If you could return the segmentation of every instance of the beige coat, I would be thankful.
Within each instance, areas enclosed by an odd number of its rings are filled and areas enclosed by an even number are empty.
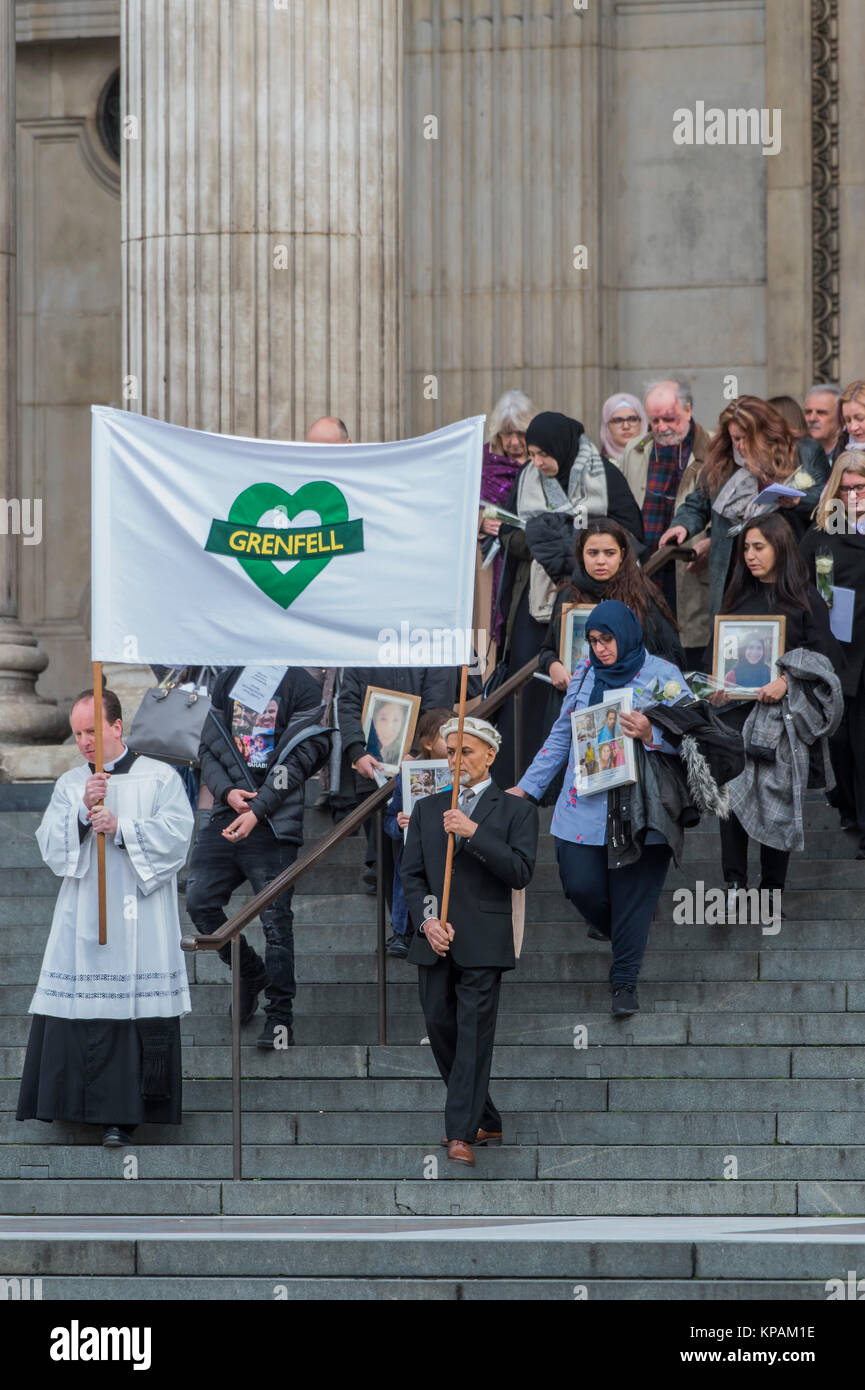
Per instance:
[[[704,646],[709,638],[708,608],[709,602],[707,567],[698,576],[688,572],[684,562],[676,561],[677,618],[681,627],[680,639],[684,647]],[[653,437],[650,432],[641,438],[630,442],[618,464],[630,486],[638,505],[642,509],[646,490],[648,467]],[[675,500],[674,512],[696,485],[699,473],[705,459],[710,436],[706,430],[695,421],[695,434],[692,452],[682,476]],[[690,538],[690,545],[708,535],[705,531]]]

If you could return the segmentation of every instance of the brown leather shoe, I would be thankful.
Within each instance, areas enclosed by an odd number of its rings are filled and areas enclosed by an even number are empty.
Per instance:
[[[461,1140],[451,1140],[448,1145],[448,1151],[447,1156],[449,1160],[463,1163],[474,1167],[475,1161],[471,1145]]]
[[[498,1146],[502,1144],[502,1132],[489,1132],[479,1127],[475,1142],[480,1145]]]
[[[502,1143],[502,1132],[489,1132],[479,1128],[476,1137],[475,1143],[481,1146],[500,1146]],[[446,1135],[440,1141],[441,1147],[448,1147],[449,1141]]]

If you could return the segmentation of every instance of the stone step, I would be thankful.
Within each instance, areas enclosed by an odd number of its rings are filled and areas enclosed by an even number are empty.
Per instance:
[[[735,1013],[769,1012],[812,1013],[865,1012],[865,981],[821,980],[678,980],[673,982],[640,978],[639,995],[642,1014]],[[606,978],[596,983],[527,982],[518,971],[504,977],[499,1018],[509,1013],[542,1014],[568,1012],[575,1022],[582,1022],[585,1015],[609,1011],[609,991]],[[342,1016],[363,1014],[374,1017],[378,1003],[375,984],[317,984],[301,978],[295,1005],[296,1017]],[[413,967],[392,960],[388,964],[387,1002],[390,1017],[407,1016],[423,1025]],[[230,1000],[228,970],[219,984],[191,984],[192,1017],[226,1017]],[[33,994],[33,983],[19,986],[0,985],[0,1016],[26,1016]],[[620,1021],[619,1026],[630,1027],[630,1023]],[[418,1040],[426,1031],[421,1025]]]
[[[837,865],[839,872],[856,876],[844,887],[787,888],[783,898],[783,910],[791,920],[813,921],[859,919],[863,864]],[[292,905],[295,919],[300,924],[355,924],[375,926],[376,906],[374,895],[333,891],[319,894],[297,892]],[[0,899],[0,926],[50,926],[57,889],[56,880],[39,890],[25,884],[14,894],[7,892]],[[575,911],[565,900],[555,877],[551,875],[548,889],[535,886],[529,889],[526,901],[526,922],[532,925],[579,920]],[[668,885],[660,895],[655,914],[657,920],[674,921],[674,911],[685,901]],[[232,910],[239,910],[250,896],[238,893],[232,901]],[[195,928],[184,910],[181,920],[184,932],[193,932]],[[706,884],[706,888],[723,884],[717,868]],[[681,885],[693,890],[695,879],[693,875],[683,876]]]
[[[298,1215],[337,1216],[476,1216],[701,1215],[860,1215],[865,1198],[861,1184],[774,1180],[700,1181],[657,1180],[585,1181],[493,1181],[461,1169],[459,1175],[446,1180],[398,1179],[287,1181],[154,1180],[58,1179],[47,1183],[39,1179],[0,1180],[0,1207],[8,1215],[39,1213],[47,1215],[154,1215],[171,1214],[245,1216]],[[441,1157],[441,1168],[454,1167]]]
[[[865,981],[865,950],[794,949],[784,946],[764,947],[762,937],[760,949],[668,950],[659,947],[647,952],[641,972],[640,986],[662,981],[675,993],[680,985],[716,981],[734,988],[740,983],[762,981]],[[599,942],[579,952],[526,953],[520,960],[517,988],[544,983],[584,985],[609,982],[610,949]],[[374,953],[309,952],[297,961],[298,988],[314,984],[337,984],[343,986],[373,984],[376,978],[376,957]],[[4,977],[8,984],[36,986],[42,955],[7,955],[4,960]],[[228,985],[227,970],[213,953],[196,953],[187,966],[190,982]],[[405,961],[388,961],[388,976],[396,983],[407,977],[414,987],[415,969]]]
[[[754,1112],[735,1112],[716,1115],[710,1112],[620,1113],[582,1111],[578,1113],[526,1111],[506,1114],[504,1135],[508,1143],[570,1145],[625,1144],[774,1145],[779,1126],[796,1134],[790,1142],[812,1144],[824,1141],[824,1116],[806,1112],[788,1116]],[[243,1145],[348,1145],[437,1143],[443,1128],[441,1117],[418,1111],[328,1111],[272,1112],[245,1109],[243,1116]],[[231,1139],[231,1116],[227,1111],[186,1111],[182,1126],[143,1126],[135,1136],[135,1152],[152,1145],[227,1144]],[[13,1111],[0,1112],[0,1143],[45,1146],[65,1144],[90,1147],[101,1144],[101,1131],[94,1125],[16,1121]],[[835,1125],[832,1143],[855,1144],[861,1136],[861,1116],[851,1114],[826,1117]]]
[[[156,1302],[215,1301],[268,1301],[278,1297],[292,1302],[301,1301],[574,1301],[575,1279],[526,1279],[499,1277],[491,1279],[370,1278],[220,1277],[79,1277],[50,1275],[41,1279],[42,1301],[109,1301],[119,1299]],[[825,1280],[671,1280],[617,1279],[594,1280],[580,1279],[580,1297],[595,1302],[644,1301],[649,1293],[653,1301],[715,1302],[753,1300],[800,1301],[810,1299],[826,1300]]]
[[[114,1179],[0,1180],[0,1204],[7,1215],[109,1215],[342,1216],[568,1216],[783,1215],[862,1216],[865,1196],[862,1183],[778,1180],[694,1181],[669,1180],[571,1181],[495,1181],[463,1173],[447,1180],[375,1180],[255,1181]]]
[[[801,1077],[748,1078],[565,1078],[498,1078],[495,1083],[495,1101],[504,1114],[528,1109],[553,1111],[710,1110],[717,1112],[748,1110],[782,1111],[835,1110],[865,1111],[865,1080]],[[243,1086],[243,1110],[339,1111],[400,1110],[442,1112],[445,1099],[441,1081],[433,1078],[366,1077],[310,1079],[274,1076],[248,1079]],[[230,1103],[229,1079],[190,1079],[184,1086],[184,1111],[229,1109]],[[0,1080],[0,1110],[15,1110],[19,1084],[14,1078]]]
[[[730,1152],[735,1145],[858,1145],[863,1135],[862,1113],[782,1112],[672,1112],[548,1111],[505,1114],[504,1133],[507,1144],[631,1145],[708,1144],[723,1145]],[[428,1111],[316,1112],[257,1111],[246,1109],[243,1116],[244,1145],[326,1144],[330,1145],[415,1144],[420,1138],[435,1147],[442,1122]],[[154,1145],[227,1144],[231,1139],[231,1117],[229,1111],[198,1111],[185,1113],[182,1126],[144,1126],[135,1137],[134,1151]],[[91,1146],[101,1144],[101,1132],[97,1126],[15,1121],[13,1110],[0,1111],[0,1144],[67,1145]]]
[[[504,1012],[500,1013],[496,1034],[497,1046],[574,1045],[574,1027],[585,1027],[589,1044],[666,1044],[671,1045],[720,1044],[825,1045],[859,1044],[865,1036],[865,1014],[847,1013],[821,1014],[798,1013],[680,1014],[641,1012],[626,1022],[605,1013],[585,1014],[576,1025],[573,1012],[552,1014]],[[328,1045],[377,1045],[377,1021],[374,1015],[313,1015],[297,1013],[294,1024],[295,1042],[301,1047]],[[231,1046],[231,1027],[227,1014],[207,1015],[192,1013],[181,1021],[181,1035],[185,1046]],[[389,1019],[388,1038],[392,1045],[418,1046],[426,1028],[418,1010],[417,1015],[397,1014]],[[30,1032],[30,1018],[27,1014],[0,1016],[0,1047],[25,1047]],[[264,1020],[261,1013],[241,1031],[244,1045],[253,1045]]]
[[[768,1281],[798,1281],[824,1284],[862,1266],[865,1235],[854,1222],[837,1222],[838,1233],[822,1234],[823,1222],[756,1221],[752,1230],[710,1216],[699,1223],[666,1221],[661,1233],[649,1220],[510,1220],[493,1226],[457,1219],[436,1223],[406,1220],[404,1231],[371,1231],[367,1222],[322,1223],[321,1230],[287,1220],[267,1223],[219,1218],[220,1231],[214,1231],[215,1222],[154,1222],[165,1234],[128,1221],[132,1234],[117,1233],[107,1240],[96,1223],[79,1223],[88,1236],[69,1239],[64,1227],[50,1237],[0,1233],[3,1267],[26,1277],[43,1277],[46,1297],[55,1277],[83,1277],[95,1268],[115,1279],[196,1279],[206,1268],[211,1278],[285,1281],[287,1276],[361,1282],[372,1279],[476,1280],[518,1276],[525,1282],[544,1279],[570,1281],[569,1301],[573,1301],[575,1281],[606,1289],[619,1280],[641,1285],[645,1297],[646,1281],[724,1281],[724,1288],[735,1289],[735,1281]],[[273,1228],[297,1226],[297,1233],[285,1237]],[[477,1193],[478,1183],[465,1186]]]
[[[857,920],[825,921],[785,919],[776,924],[770,911],[761,918],[760,909],[754,922],[707,925],[682,925],[656,919],[649,936],[648,953],[664,949],[680,951],[738,948],[776,950],[780,948],[857,950],[863,943],[862,926]],[[369,958],[373,952],[376,928],[368,924],[348,923],[343,925],[302,923],[294,926],[295,955],[299,962],[312,955],[350,952]],[[585,925],[575,914],[571,920],[535,924],[524,939],[523,962],[531,957],[565,952],[577,955],[610,950],[606,945],[588,937]],[[17,923],[0,926],[0,954],[4,957],[28,954],[40,963],[50,926],[37,927]],[[219,962],[216,977],[212,973],[213,953],[193,952],[187,960],[189,978],[227,978],[226,970]],[[263,931],[257,922],[244,930],[248,941],[261,954],[264,950]]]
[[[762,1045],[678,1046],[643,1044],[590,1046],[578,1049],[565,1045],[496,1046],[493,1057],[492,1078],[591,1078],[630,1077],[711,1078],[862,1077],[865,1047],[823,1047],[793,1048]],[[249,1046],[242,1048],[242,1076],[252,1078],[435,1078],[439,1075],[429,1047],[295,1047],[266,1051]],[[183,1049],[183,1076],[189,1080],[231,1076],[231,1051],[229,1047],[188,1046]],[[20,1077],[24,1059],[24,1048],[0,1048],[0,1077]]]
[[[25,813],[0,813],[0,869],[37,868],[50,875],[50,871],[45,867],[34,835],[41,815]],[[801,856],[794,856],[793,862],[820,859],[854,859],[859,837],[856,833],[841,833],[836,823],[832,828],[816,828],[813,815],[806,815],[805,848]],[[707,821],[686,834],[683,857],[686,862],[708,860],[716,864],[720,859],[720,841],[717,822]],[[365,836],[354,835],[335,844],[328,853],[327,865],[310,871],[304,880],[309,881],[315,874],[326,873],[333,867],[361,869],[364,863],[366,850]],[[539,838],[537,862],[541,866],[556,865],[555,840],[545,831]],[[308,835],[303,848],[307,852],[319,842],[319,837]],[[758,869],[758,858],[752,847],[751,861],[753,868]]]
[[[823,888],[861,890],[865,883],[865,862],[855,859],[856,840],[847,843],[848,853],[816,860],[807,853],[792,856],[787,877],[788,890],[819,890]],[[373,899],[374,895],[366,892],[361,877],[364,865],[360,854],[357,863],[347,864],[329,861],[308,871],[302,878],[296,892],[297,898],[355,894]],[[56,896],[60,882],[53,872],[28,855],[32,862],[25,866],[8,866],[1,863],[4,895],[13,898],[21,896]],[[702,841],[703,853],[698,859],[692,855],[678,868],[671,866],[664,886],[669,890],[684,886],[692,889],[697,880],[705,884],[705,890],[724,887],[720,853],[705,855],[706,844]],[[557,865],[545,858],[537,863],[530,892],[562,892]],[[759,861],[753,857],[750,869],[753,887],[759,883]],[[234,900],[236,906],[250,898],[252,892],[239,890]]]
[[[695,1146],[682,1145],[560,1146],[510,1145],[478,1151],[476,1168],[459,1168],[430,1145],[417,1142],[411,1145],[339,1144],[321,1146],[297,1144],[245,1145],[243,1158],[245,1173],[256,1180],[370,1180],[411,1181],[425,1178],[430,1158],[436,1158],[435,1178],[440,1181],[643,1181],[667,1179],[685,1182],[806,1180],[861,1182],[865,1179],[865,1146],[749,1146],[745,1145]],[[232,1151],[228,1144],[133,1145],[117,1150],[81,1145],[68,1147],[20,1143],[0,1146],[0,1178],[38,1181],[125,1179],[131,1154],[136,1158],[135,1180],[176,1180],[181,1174],[198,1179],[231,1179]]]

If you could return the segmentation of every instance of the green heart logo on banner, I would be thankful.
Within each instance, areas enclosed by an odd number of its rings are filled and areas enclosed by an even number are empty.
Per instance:
[[[340,489],[328,481],[315,481],[304,484],[292,494],[273,483],[257,483],[245,489],[231,505],[227,523],[214,520],[205,549],[234,556],[253,583],[269,598],[286,610],[339,552],[350,553],[363,549],[362,520],[349,522],[348,505]],[[272,558],[273,549],[263,549],[263,553],[237,553],[238,546],[225,538],[232,535],[287,539],[290,544],[300,545],[298,538],[316,538],[315,553],[302,555],[286,573],[281,572]],[[259,527],[259,519],[269,511],[280,511],[290,520],[307,510],[317,513],[322,526],[313,530],[264,530]],[[326,552],[328,536],[332,548]],[[264,539],[260,545],[275,544]],[[312,549],[312,540],[305,542]]]

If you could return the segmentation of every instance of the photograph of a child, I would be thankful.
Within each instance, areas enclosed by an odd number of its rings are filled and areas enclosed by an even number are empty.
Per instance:
[[[389,776],[394,775],[411,744],[420,707],[420,698],[373,687],[368,687],[362,717],[362,723],[366,741],[366,750],[383,765],[382,772]]]
[[[575,751],[574,785],[578,795],[591,795],[636,781],[636,766],[632,740],[623,733],[619,717],[622,712],[630,712],[632,708],[632,691],[629,689],[613,693],[606,702],[571,714]]]
[[[713,675],[722,681],[726,687],[738,687],[744,690],[757,690],[774,679],[776,662],[783,653],[786,621],[784,614],[766,618],[741,616],[734,618],[716,617],[715,624]]]

